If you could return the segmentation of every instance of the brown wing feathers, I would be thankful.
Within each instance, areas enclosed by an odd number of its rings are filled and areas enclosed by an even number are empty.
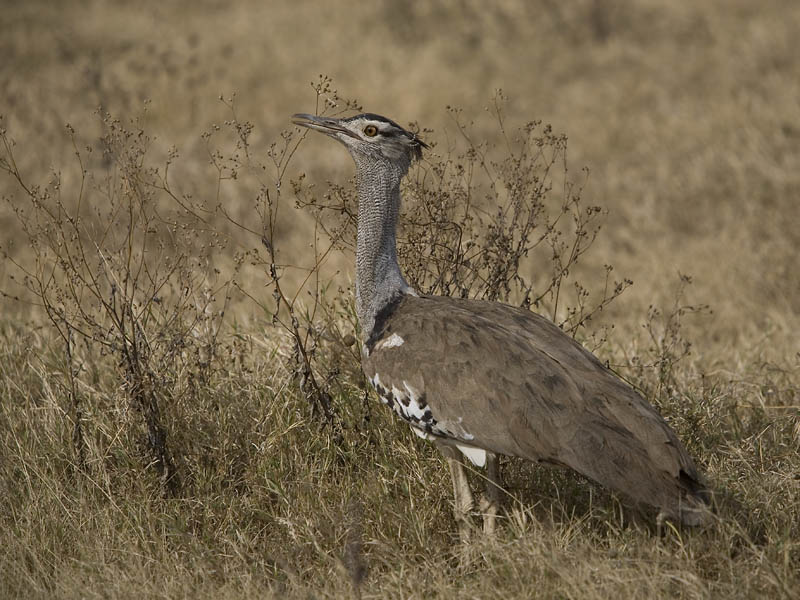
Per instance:
[[[679,517],[681,503],[695,504],[702,492],[694,464],[664,419],[642,398],[603,366],[600,361],[550,322],[526,310],[495,303],[435,297],[403,296],[379,312],[373,332],[365,346],[364,371],[372,381],[377,374],[384,389],[412,390],[417,397],[424,397],[424,404],[439,427],[435,432],[496,453],[564,464],[610,488],[660,508],[671,517]]]

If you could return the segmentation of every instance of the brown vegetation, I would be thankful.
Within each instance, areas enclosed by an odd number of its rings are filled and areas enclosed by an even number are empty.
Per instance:
[[[4,8],[0,164],[0,307],[0,597],[637,597],[793,597],[800,593],[800,398],[798,235],[800,183],[800,58],[795,46],[800,14],[794,2],[631,3],[603,0],[487,3],[442,1],[430,3],[154,3],[141,10],[120,2],[28,3]],[[287,122],[293,111],[353,111],[320,72],[332,74],[336,88],[368,109],[417,128],[432,148],[408,179],[399,253],[414,285],[436,293],[489,297],[529,305],[558,321],[639,389],[671,422],[717,492],[718,522],[708,531],[669,531],[661,538],[616,498],[576,476],[515,461],[502,463],[508,494],[500,534],[458,551],[446,466],[433,448],[413,435],[370,397],[359,369],[351,288],[354,201],[348,156],[338,146],[307,143]]]

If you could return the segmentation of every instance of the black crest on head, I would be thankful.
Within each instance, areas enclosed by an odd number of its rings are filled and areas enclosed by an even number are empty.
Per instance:
[[[394,127],[405,131],[402,127],[392,120],[380,115],[373,113],[362,113],[342,120],[346,122],[350,122],[361,119],[365,119],[375,121],[383,122],[388,124]]]

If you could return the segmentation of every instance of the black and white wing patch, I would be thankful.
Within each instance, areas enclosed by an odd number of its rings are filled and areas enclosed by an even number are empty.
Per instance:
[[[484,467],[486,460],[486,451],[469,444],[475,437],[464,429],[462,423],[463,419],[451,420],[436,418],[435,409],[427,401],[423,381],[422,390],[406,380],[395,381],[391,375],[387,374],[382,375],[377,370],[370,379],[382,402],[394,411],[397,415],[408,423],[415,434],[424,439],[440,439],[454,444],[475,466]],[[370,354],[392,352],[392,349],[402,346],[403,340],[396,332],[375,343]]]

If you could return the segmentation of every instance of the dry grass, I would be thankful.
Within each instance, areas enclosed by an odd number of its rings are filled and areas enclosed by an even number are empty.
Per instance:
[[[139,338],[136,330],[106,328],[111,313],[91,304],[97,330],[89,341],[52,329],[66,318],[27,304],[18,268],[87,237],[52,238],[53,229],[30,229],[55,245],[34,247],[11,209],[28,198],[11,176],[0,177],[2,240],[0,291],[25,301],[3,298],[0,325],[0,596],[27,598],[299,597],[792,598],[800,594],[800,390],[798,237],[800,178],[800,60],[796,41],[800,10],[792,1],[679,3],[576,0],[564,3],[393,2],[326,7],[293,3],[154,3],[145,10],[117,2],[26,3],[4,8],[0,106],[21,176],[47,190],[51,167],[60,172],[57,189],[67,211],[83,179],[87,222],[99,223],[132,196],[162,219],[146,229],[156,247],[189,250],[170,285],[188,285],[202,301],[182,305],[132,294],[130,310],[148,304],[152,352],[136,359],[156,396],[181,484],[170,491],[147,423],[147,402],[136,402],[130,372],[118,351]],[[345,337],[353,328],[347,289],[351,256],[328,253],[319,283],[325,300],[310,329],[303,309],[316,306],[304,296],[294,305],[319,388],[328,393],[336,423],[323,427],[308,405],[310,387],[284,305],[273,327],[269,264],[260,241],[231,223],[253,224],[268,206],[262,189],[275,189],[274,160],[290,113],[313,110],[314,92],[307,86],[324,71],[367,109],[432,128],[435,156],[418,168],[413,187],[464,146],[447,104],[476,119],[470,135],[502,157],[505,143],[494,119],[481,117],[497,86],[504,88],[509,132],[536,117],[569,134],[570,173],[579,182],[578,166],[592,168],[583,196],[608,209],[604,229],[570,274],[597,291],[607,262],[636,284],[604,308],[580,335],[661,408],[687,444],[720,496],[719,522],[709,531],[669,532],[661,540],[610,495],[575,476],[507,460],[503,466],[510,496],[498,538],[478,541],[462,557],[450,511],[451,490],[446,468],[434,450],[365,396]],[[342,184],[329,197],[351,197],[349,159],[341,149],[317,139],[290,158],[279,225],[272,234],[280,263],[311,266],[327,246],[314,232],[314,210],[293,210],[292,198],[327,200],[325,180]],[[98,138],[121,133],[111,121],[92,115],[97,104],[128,125],[134,116],[152,136],[145,163],[120,176],[121,147],[105,155]],[[169,188],[131,196],[127,181],[154,181],[147,165],[163,165],[174,144],[181,155],[170,167]],[[304,272],[280,269],[288,300]],[[235,114],[216,98],[237,91]],[[537,264],[520,267],[526,280],[538,282]],[[173,200],[189,201],[203,221],[189,216]],[[243,147],[237,125],[255,124]],[[180,236],[162,227],[182,216]],[[75,166],[79,149],[88,175]],[[126,271],[111,260],[110,275]],[[74,146],[63,125],[75,129]]]

